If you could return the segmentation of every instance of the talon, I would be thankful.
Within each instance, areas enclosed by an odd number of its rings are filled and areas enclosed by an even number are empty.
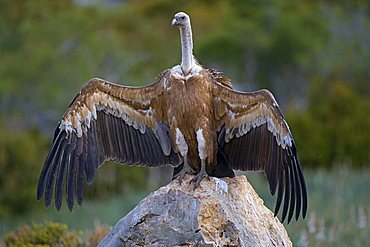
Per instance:
[[[205,160],[201,160],[201,167],[200,171],[195,177],[190,180],[190,184],[193,184],[192,189],[195,190],[198,186],[199,188],[200,182],[201,182],[203,178],[209,178],[209,176],[206,171],[205,164]]]
[[[194,172],[189,165],[186,158],[184,160],[184,165],[182,170],[176,175],[175,176],[175,177],[173,178],[178,179],[180,185],[181,185],[183,180],[184,180],[186,174],[188,174],[193,175],[194,173]]]
[[[175,177],[175,179],[178,179],[179,185],[181,185],[183,180],[184,180],[186,174],[187,174],[185,170],[184,169],[180,171]]]
[[[199,173],[194,177],[190,180],[190,184],[192,184],[192,189],[195,190],[200,185],[201,181],[205,178],[209,179],[209,178],[208,174],[204,171],[204,172],[202,171]]]

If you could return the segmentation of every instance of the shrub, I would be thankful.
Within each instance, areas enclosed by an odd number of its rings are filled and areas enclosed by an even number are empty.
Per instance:
[[[31,226],[23,226],[5,236],[4,241],[6,246],[82,246],[83,243],[82,238],[82,231],[69,231],[67,225],[63,224],[55,223],[51,222],[47,222],[44,224],[34,224]]]
[[[369,153],[370,141],[370,115],[367,113],[370,107],[370,101],[368,97],[357,92],[348,84],[342,81],[329,82],[317,81],[311,84],[311,89],[308,108],[302,112],[295,109],[290,110],[287,117],[297,144],[301,160],[304,166],[319,167],[330,167],[336,163],[346,163],[355,167],[365,166],[370,164],[370,157]]]
[[[18,214],[23,214],[30,210],[34,209],[37,202],[36,199],[36,191],[37,181],[46,150],[46,141],[39,132],[33,130],[29,131],[12,130],[2,127],[0,122],[0,218]]]
[[[98,225],[94,230],[88,233],[88,237],[87,240],[88,246],[97,246],[102,239],[108,234],[111,229],[110,227],[109,227]]]
[[[20,227],[14,231],[9,233],[4,237],[4,241],[5,245],[10,247],[23,246],[62,246],[66,247],[71,246],[97,246],[101,239],[110,232],[110,227],[99,225],[94,229],[90,231],[82,232],[84,231],[69,230],[67,225],[58,223],[50,222],[46,222],[43,224],[34,224],[31,226],[24,226]]]

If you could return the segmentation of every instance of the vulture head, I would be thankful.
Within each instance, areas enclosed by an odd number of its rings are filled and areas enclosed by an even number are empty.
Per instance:
[[[173,27],[177,27],[181,28],[186,26],[189,25],[190,25],[190,18],[187,14],[183,12],[176,13],[172,21],[172,25]]]
[[[180,31],[181,42],[182,56],[181,65],[180,63],[181,71],[178,73],[186,76],[192,73],[193,70],[194,74],[202,69],[196,62],[193,55],[193,45],[190,18],[186,13],[182,12],[178,12],[174,17],[172,21],[172,27],[178,27]]]

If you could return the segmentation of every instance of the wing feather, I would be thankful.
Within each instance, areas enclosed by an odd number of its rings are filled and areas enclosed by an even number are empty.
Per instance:
[[[296,196],[297,190],[295,182],[295,175],[294,170],[291,164],[289,165],[290,183],[290,192],[291,190],[290,197],[290,203],[288,219],[288,224],[291,220],[293,215],[294,209],[296,202]]]
[[[86,172],[87,183],[90,184],[95,176],[96,171],[98,167],[101,163],[101,161],[99,158],[99,150],[97,140],[95,137],[94,131],[88,131],[85,136],[86,140],[86,157],[85,174]],[[91,129],[95,127],[95,125],[94,121],[92,121],[91,125]]]
[[[74,153],[72,153],[70,162],[69,162],[67,170],[67,176],[66,195],[66,200],[68,208],[71,210],[73,209],[74,201],[74,193],[76,181],[77,165],[78,156],[77,155],[75,151]]]
[[[141,157],[141,150],[139,149],[137,133],[133,128],[129,128],[131,144],[133,152],[133,159],[132,165],[136,165],[139,164],[142,158]]]
[[[76,181],[76,194],[77,202],[80,206],[83,200],[84,191],[83,189],[84,185],[85,173],[85,169],[87,157],[86,138],[86,134],[83,134],[80,140],[78,141],[81,143],[81,147],[82,153],[79,155],[78,160],[77,166]]]
[[[283,199],[284,187],[285,180],[284,179],[284,171],[283,169],[279,169],[279,173],[278,192],[277,199],[274,212],[274,216],[277,216],[278,212],[279,212],[282,200]]]
[[[299,216],[301,209],[301,199],[302,191],[301,187],[302,187],[299,177],[299,175],[298,171],[297,166],[293,166],[293,168],[292,168],[295,174],[296,193],[296,216],[295,214],[296,221],[299,217]],[[297,162],[296,157],[294,157],[294,162]]]
[[[277,162],[279,158],[278,146],[274,144],[273,136],[270,135],[270,149],[271,154],[269,155],[268,156],[268,164],[266,173],[268,177],[268,181],[270,181],[270,191],[272,195],[274,195],[276,191],[278,179],[278,162]]]
[[[54,135],[54,139],[52,147],[47,157],[41,172],[39,182],[38,180],[37,196],[38,201],[42,196],[44,192],[45,185],[48,173],[52,164],[51,162],[55,155],[58,150],[60,142],[62,135],[56,130]]]
[[[284,202],[282,216],[282,221],[283,223],[286,217],[286,213],[287,214],[290,201],[290,179],[289,168],[285,169],[284,170],[284,177],[285,181],[284,182],[285,186],[284,195]],[[283,163],[287,165],[285,162]]]
[[[124,138],[125,150],[126,156],[127,158],[125,162],[128,164],[132,164],[133,162],[133,148],[132,146],[129,138]],[[129,137],[130,135],[129,128],[130,127],[124,124],[122,130],[123,128],[124,134],[124,136]]]
[[[145,147],[146,152],[147,156],[147,165],[149,165],[149,166],[154,164],[156,159],[155,158],[155,152],[153,151],[151,143],[152,143],[150,137],[151,139],[151,132],[148,132],[147,130],[145,131],[149,134],[143,136],[143,144]]]
[[[117,150],[117,154],[119,158],[117,161],[120,162],[125,162],[126,160],[126,156],[124,143],[125,135],[124,136],[123,131],[124,124],[123,122],[118,119],[120,118],[114,118],[114,126],[113,126],[115,134],[115,139]]]
[[[49,207],[51,203],[52,199],[52,192],[54,187],[56,175],[56,172],[63,156],[64,150],[66,146],[67,142],[67,141],[64,134],[63,137],[60,142],[58,146],[58,149],[53,158],[52,161],[53,164],[49,167],[49,170],[46,176],[47,176],[46,186],[45,197],[45,203],[46,207]]]
[[[163,90],[160,81],[151,86],[140,88],[133,88],[125,87],[94,78],[86,84],[70,105],[63,117],[55,132],[52,147],[47,157],[39,179],[37,194],[38,200],[45,194],[45,203],[47,207],[52,203],[52,191],[55,190],[55,205],[58,210],[62,207],[63,188],[66,183],[66,201],[69,209],[73,210],[75,198],[80,205],[83,200],[84,179],[89,185],[93,180],[97,170],[106,160],[124,162],[130,165],[136,165],[159,166],[169,164],[178,165],[180,161],[173,147],[168,125],[159,116],[163,115],[158,105],[151,106],[151,99],[158,101]]]
[[[56,178],[55,193],[55,202],[56,208],[59,210],[61,208],[62,202],[63,190],[64,180],[66,176],[67,167],[70,159],[72,148],[71,144],[67,144],[67,146],[65,150],[64,151],[63,156],[61,160]]]
[[[282,222],[287,217],[289,223],[296,210],[295,218],[297,219],[302,209],[302,216],[305,217],[307,209],[307,193],[304,178],[301,169],[294,141],[288,126],[279,108],[277,103],[270,92],[264,90],[248,93],[244,93],[231,90],[216,83],[214,89],[215,99],[214,103],[216,109],[225,109],[216,112],[215,119],[220,119],[219,126],[218,142],[223,149],[229,160],[229,166],[233,169],[245,170],[264,171],[270,186],[270,191],[273,196],[278,188],[277,200],[275,208],[275,216],[278,212],[283,201]]]
[[[302,214],[304,218],[307,212],[307,206],[308,202],[307,195],[307,191],[305,182],[303,174],[300,166],[296,166],[296,168],[298,171],[299,176],[299,180],[301,184],[302,194],[302,201],[303,199],[302,206]]]

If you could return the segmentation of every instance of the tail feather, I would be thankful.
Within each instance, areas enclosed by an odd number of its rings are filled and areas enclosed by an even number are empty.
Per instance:
[[[220,178],[227,177],[231,177],[231,178],[235,177],[235,175],[234,171],[230,168],[229,164],[229,160],[227,156],[221,146],[218,147],[217,158],[217,162],[216,166],[213,171],[209,174],[211,176]]]
[[[221,146],[219,144],[217,155],[217,163],[214,169],[208,175],[219,178],[227,177],[231,177],[231,178],[235,177],[235,175],[234,171],[230,168],[229,164],[229,160],[227,156]],[[178,165],[180,166],[174,167],[173,176],[172,180],[173,179],[174,179],[179,172],[183,169],[183,164]]]
[[[172,180],[174,180],[176,176],[183,168],[183,163],[182,163],[176,167],[174,167]]]

